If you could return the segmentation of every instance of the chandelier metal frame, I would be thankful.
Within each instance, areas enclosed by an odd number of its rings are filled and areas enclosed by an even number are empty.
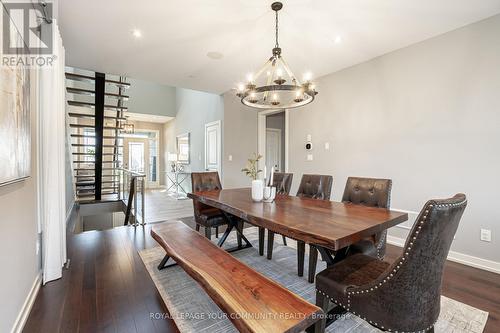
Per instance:
[[[315,86],[308,77],[302,85],[293,73],[281,55],[282,51],[279,45],[279,17],[278,13],[283,7],[282,2],[275,2],[271,5],[271,9],[275,12],[275,46],[272,50],[272,55],[260,70],[253,76],[248,77],[248,82],[238,86],[236,95],[241,98],[241,102],[247,106],[259,109],[294,108],[306,105],[314,101],[315,97],[318,93],[315,89]],[[258,87],[256,83],[265,72],[267,75],[266,84]],[[287,99],[283,97],[294,93],[294,97]],[[287,76],[291,83],[285,85]]]

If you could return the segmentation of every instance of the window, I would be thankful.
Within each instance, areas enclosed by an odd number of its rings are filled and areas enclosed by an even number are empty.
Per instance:
[[[83,145],[84,143],[83,152],[83,153],[87,155],[83,155],[83,160],[88,162],[92,162],[95,161],[95,132],[93,129],[85,128],[83,134],[84,132]]]

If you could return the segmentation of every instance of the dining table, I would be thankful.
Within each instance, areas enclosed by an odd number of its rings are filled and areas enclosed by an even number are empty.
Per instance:
[[[349,246],[365,238],[371,237],[409,219],[407,213],[383,208],[372,207],[356,204],[292,196],[283,194],[277,195],[273,202],[256,202],[252,200],[251,188],[237,188],[194,192],[188,193],[188,197],[204,204],[221,210],[227,217],[228,227],[220,239],[218,245],[222,246],[230,232],[235,228],[240,238],[246,243],[244,247],[239,241],[238,248],[247,248],[251,245],[244,235],[235,217],[257,227],[261,230],[267,229],[290,238],[316,247],[326,264],[330,266],[343,259],[347,255]]]

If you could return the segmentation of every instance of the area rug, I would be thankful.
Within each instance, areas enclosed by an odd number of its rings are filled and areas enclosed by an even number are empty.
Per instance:
[[[178,266],[173,266],[161,271],[157,271],[157,266],[165,254],[163,248],[155,247],[138,252],[142,259],[169,311],[171,317],[175,322],[181,332],[200,332],[221,333],[238,332],[231,322],[226,318],[221,310],[206,294],[201,287]],[[275,240],[275,246],[272,260],[267,260],[265,256],[258,256],[258,229],[253,227],[245,229],[245,235],[250,241],[254,247],[232,253],[235,257],[261,273],[279,283],[298,295],[311,302],[315,303],[315,288],[313,284],[307,282],[307,274],[303,277],[298,277],[296,273],[296,250],[289,246],[284,246],[279,236]],[[435,332],[459,333],[463,332],[478,333],[482,332],[488,318],[488,313],[460,302],[442,296],[440,316],[435,326]],[[360,333],[380,331],[353,314],[348,314],[328,327],[326,332],[355,332]],[[228,238],[224,246],[231,247],[236,245],[235,236],[233,232]],[[152,318],[163,318],[166,314],[151,314]],[[322,262],[318,262],[318,271],[322,270],[326,265]],[[305,266],[307,270],[308,265],[306,256]]]

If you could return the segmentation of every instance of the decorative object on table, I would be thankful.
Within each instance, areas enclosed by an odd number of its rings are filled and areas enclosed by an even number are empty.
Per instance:
[[[172,153],[168,152],[167,155],[167,159],[169,163],[170,161],[170,166],[171,172],[177,172],[177,155],[176,153]]]
[[[186,192],[182,187],[182,183],[189,178],[189,173],[184,172],[184,164],[178,163],[178,154],[168,152],[167,156],[167,160],[171,163],[170,167],[171,171],[166,173],[168,180],[171,184],[167,189],[167,192],[172,192],[171,189],[175,189],[175,193],[174,191],[172,195],[178,199],[187,199]],[[179,193],[179,189],[184,193],[183,194]]]
[[[241,98],[241,102],[245,105],[255,108],[262,109],[291,108],[303,106],[310,103],[314,100],[316,93],[315,86],[311,81],[311,76],[308,72],[304,77],[304,82],[300,83],[288,66],[281,55],[281,50],[278,40],[278,13],[284,5],[280,2],[275,2],[271,5],[271,9],[275,12],[275,46],[272,50],[272,56],[257,73],[255,76],[251,74],[248,75],[246,84],[241,83],[238,85],[236,95]],[[287,85],[287,79],[291,81]],[[259,85],[259,79],[261,84],[263,85]]]
[[[263,201],[267,203],[273,203],[276,197],[276,187],[271,186],[267,186],[265,187],[264,188],[263,197]]]
[[[0,141],[2,144],[0,151],[0,185],[4,185],[22,180],[30,176],[31,168],[31,135],[30,112],[30,84],[31,70],[18,64],[17,66],[4,66],[0,67]],[[17,38],[22,40],[21,36],[17,34]]]
[[[184,133],[186,134],[178,135],[176,139],[177,141],[177,162],[180,164],[190,164],[190,133]]]
[[[257,179],[258,175],[263,170],[258,169],[258,161],[263,157],[260,154],[254,153],[253,157],[249,158],[248,161],[247,166],[240,171],[244,172],[248,177],[250,177],[252,181],[252,200],[259,202],[263,200],[264,183],[262,179]]]
[[[273,186],[274,180],[274,165],[271,169],[271,172],[269,180],[264,188],[263,199],[263,201],[269,203],[273,202],[276,196],[276,187]],[[267,175],[267,169],[265,166],[265,178]]]

